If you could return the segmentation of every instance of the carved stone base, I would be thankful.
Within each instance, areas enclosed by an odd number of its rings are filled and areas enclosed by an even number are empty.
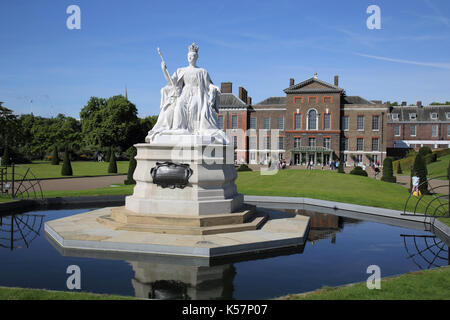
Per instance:
[[[134,189],[133,195],[126,198],[126,209],[139,214],[178,215],[186,215],[195,216],[232,213],[241,210],[243,202],[243,196],[237,193],[235,182],[237,175],[234,165],[234,151],[232,146],[212,143],[211,137],[206,137],[190,135],[161,135],[150,144],[137,144],[137,165],[134,175],[134,179],[137,183]],[[188,165],[192,175],[188,175],[187,181],[184,186],[169,188],[164,182],[164,177],[158,176],[158,180],[154,182],[153,177],[158,175],[157,163],[170,162],[176,164]],[[181,171],[181,166],[173,172],[178,175]],[[173,181],[173,177],[169,177],[166,181]],[[154,173],[152,177],[152,168]]]

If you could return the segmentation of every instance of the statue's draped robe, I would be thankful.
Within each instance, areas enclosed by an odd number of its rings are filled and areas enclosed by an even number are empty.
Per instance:
[[[218,127],[217,117],[213,108],[217,108],[218,100],[220,93],[219,89],[213,85],[208,73],[205,69],[199,68],[186,67],[178,69],[172,76],[172,84],[168,85],[161,90],[161,111],[156,124],[150,132],[146,140],[150,142],[159,134],[194,134],[213,137],[216,142],[228,144],[229,140],[228,136]]]

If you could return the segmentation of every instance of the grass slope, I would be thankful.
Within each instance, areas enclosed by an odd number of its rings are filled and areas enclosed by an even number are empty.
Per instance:
[[[289,295],[279,299],[284,299],[295,300],[299,299],[304,300],[450,300],[450,267],[443,267],[430,270],[409,273],[395,277],[382,279],[381,284],[381,289],[375,289],[369,290],[365,283],[361,283],[340,287],[331,288],[325,287],[310,293]]]
[[[427,165],[428,177],[430,178],[440,176],[446,176],[447,174],[447,169],[449,165],[450,159],[450,155],[446,155],[439,158],[438,158],[436,162],[431,163]],[[410,176],[410,171],[411,171],[409,166],[402,163],[402,169],[403,173],[399,175],[403,175]],[[400,174],[396,174],[397,166],[399,160],[395,161],[394,168],[394,172],[397,176],[398,175]],[[411,165],[413,162],[412,160]]]
[[[76,292],[54,291],[38,289],[10,288],[8,287],[0,287],[0,300],[130,300],[136,298],[122,296],[102,294],[97,294],[81,292]]]

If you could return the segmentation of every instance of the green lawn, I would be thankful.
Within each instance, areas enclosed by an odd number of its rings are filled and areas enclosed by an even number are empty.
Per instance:
[[[446,155],[437,159],[437,161],[429,164],[427,165],[428,177],[430,178],[440,176],[446,176],[447,174],[447,169],[449,165],[450,159],[450,155]],[[393,166],[395,175],[403,175],[410,176],[410,167],[407,165],[402,166],[402,170],[403,172],[402,174],[398,174],[396,173],[397,169],[397,165],[398,161],[395,161],[395,163]]]
[[[122,296],[102,294],[97,294],[81,292],[75,292],[53,291],[38,289],[10,288],[6,287],[0,287],[0,300],[130,300],[136,298]]]
[[[122,184],[117,187],[109,187],[93,189],[80,190],[68,191],[44,191],[44,198],[67,197],[92,196],[96,196],[117,195],[132,195],[133,191],[135,185],[126,185]]]
[[[334,288],[326,287],[307,294],[293,294],[279,299],[298,300],[296,299],[309,300],[444,300],[450,300],[450,267],[443,267],[435,269],[409,273],[395,277],[382,279],[381,284],[381,289],[375,289],[369,290],[364,282],[352,285]]]
[[[58,165],[53,165],[49,162],[39,161],[41,162],[34,162],[31,164],[25,164],[16,166],[16,171],[23,174],[26,172],[29,167],[32,172],[38,179],[53,178],[58,178],[62,177],[61,172],[62,162]],[[90,176],[111,175],[108,172],[108,162],[80,161],[71,162],[73,171],[73,177]],[[129,161],[117,161],[118,174],[127,174]]]

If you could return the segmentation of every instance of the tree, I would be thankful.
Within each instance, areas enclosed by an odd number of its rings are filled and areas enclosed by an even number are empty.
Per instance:
[[[140,123],[137,114],[136,106],[120,95],[111,97],[107,99],[92,97],[86,106],[81,110],[80,115],[83,138],[86,146],[93,146],[98,149],[100,149],[114,145],[120,147],[121,150],[126,150],[135,143],[140,142]]]
[[[58,149],[56,145],[55,144],[53,151],[51,164],[54,165],[59,165],[59,160]]]
[[[5,145],[4,148],[4,150],[2,158],[2,165],[7,166],[11,165],[11,157],[9,152],[9,148],[8,145]]]
[[[387,182],[396,183],[396,178],[393,174],[393,171],[392,158],[388,157],[386,157],[383,162],[383,175],[381,179],[383,181]]]
[[[404,172],[402,170],[400,161],[398,161],[397,168],[397,174],[401,174]]]
[[[117,165],[116,161],[115,152],[114,152],[112,147],[110,147],[110,156],[108,169],[108,173],[117,173]]]
[[[66,176],[71,176],[73,175],[73,171],[72,168],[69,153],[69,149],[68,151],[67,147],[64,153],[64,158],[62,167],[61,171],[61,175]]]
[[[135,158],[137,152],[136,148],[132,147],[133,151],[131,152],[131,156],[130,158],[128,171],[127,180],[123,181],[125,182],[123,183],[127,185],[136,184],[136,182],[133,177],[135,169],[137,165],[137,162]]]
[[[419,191],[423,194],[428,194],[427,170],[427,168],[425,160],[423,156],[419,153],[416,157],[414,161],[412,173],[414,175],[416,172],[419,178]]]

